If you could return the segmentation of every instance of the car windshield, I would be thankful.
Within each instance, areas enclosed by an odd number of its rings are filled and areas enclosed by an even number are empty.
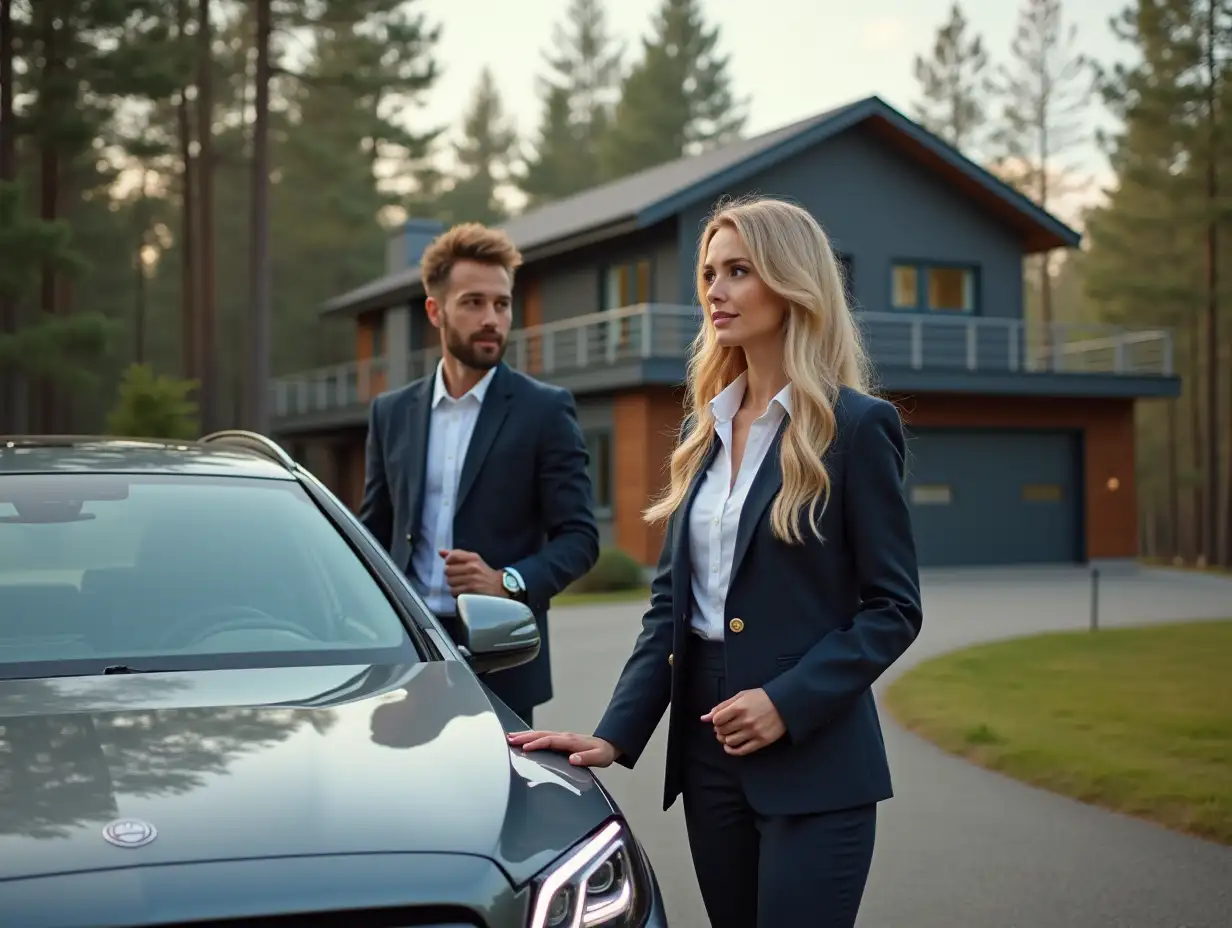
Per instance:
[[[16,665],[37,662],[88,662],[78,673],[98,672],[104,668],[175,669],[374,661],[389,648],[404,662],[413,646],[399,616],[368,569],[300,485],[294,481],[187,475],[60,474],[0,476],[0,677],[22,675]],[[171,658],[170,666],[160,667],[157,658]]]

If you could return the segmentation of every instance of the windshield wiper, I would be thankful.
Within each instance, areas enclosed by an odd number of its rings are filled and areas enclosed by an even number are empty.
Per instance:
[[[98,670],[88,670],[69,672],[52,670],[47,672],[16,675],[0,674],[0,680],[7,681],[58,679],[96,676]],[[109,665],[103,668],[102,675],[169,673],[176,671],[159,668],[137,669],[127,665]]]
[[[103,670],[103,675],[124,674],[138,674],[166,672],[155,669],[137,669],[128,665],[118,664],[106,666]]]

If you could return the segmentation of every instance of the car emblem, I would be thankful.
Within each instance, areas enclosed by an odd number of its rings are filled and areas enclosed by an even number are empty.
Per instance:
[[[157,830],[152,824],[136,819],[120,819],[111,822],[104,827],[103,832],[104,839],[115,846],[123,848],[138,848],[149,844],[157,838]]]

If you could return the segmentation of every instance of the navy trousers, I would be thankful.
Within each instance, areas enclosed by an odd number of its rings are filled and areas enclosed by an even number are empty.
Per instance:
[[[745,798],[737,770],[742,758],[726,755],[711,726],[699,717],[733,694],[726,685],[723,644],[694,640],[685,687],[689,728],[685,741],[682,801],[689,843],[699,885],[712,928],[853,928],[871,865],[876,827],[876,804],[814,815],[764,816],[752,811]]]

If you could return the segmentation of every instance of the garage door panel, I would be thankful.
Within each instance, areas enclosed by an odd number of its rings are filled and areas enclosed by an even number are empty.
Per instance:
[[[1069,432],[915,429],[908,434],[908,492],[921,566],[995,565],[1041,563],[1072,563],[1082,559],[1080,435]]]

